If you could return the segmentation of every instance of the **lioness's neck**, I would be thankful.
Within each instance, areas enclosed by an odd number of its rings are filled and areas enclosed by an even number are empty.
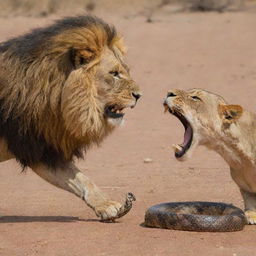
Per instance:
[[[212,138],[212,141],[208,144],[206,146],[214,150],[221,155],[224,159],[231,167],[244,166],[255,166],[256,154],[256,149],[255,145],[256,141],[256,118],[255,114],[245,111],[244,110],[243,116],[237,122],[232,124],[227,128],[223,129],[220,134],[218,134],[217,138]]]

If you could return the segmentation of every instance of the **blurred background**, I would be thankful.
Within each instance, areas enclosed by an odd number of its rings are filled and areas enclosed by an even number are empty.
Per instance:
[[[119,13],[127,16],[132,15],[143,15],[147,17],[148,21],[151,21],[155,15],[164,13],[169,14],[177,12],[200,11],[214,11],[221,12],[230,11],[255,10],[255,0],[75,0],[71,1],[67,0],[43,0],[39,1],[35,0],[0,0],[0,16],[14,16],[18,15],[27,16],[37,16],[61,15],[80,14],[84,12],[98,13],[102,12],[110,12],[113,14]]]
[[[128,15],[145,15],[150,19],[154,13],[163,11],[171,13],[173,12],[196,11],[219,11],[217,12],[247,10],[253,8],[255,4],[255,0],[128,0],[75,0],[71,1],[67,0],[43,0],[39,1],[35,0],[0,0],[0,12],[2,16],[11,15],[36,16],[46,16],[54,14],[66,14],[70,15],[71,11],[74,14],[85,12],[95,12],[106,11],[114,13],[119,12]]]

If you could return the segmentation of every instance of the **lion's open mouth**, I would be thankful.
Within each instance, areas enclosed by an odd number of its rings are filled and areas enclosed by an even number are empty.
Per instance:
[[[123,112],[122,112],[124,108],[120,107],[116,105],[110,105],[112,106],[107,106],[105,109],[105,116],[109,118],[117,119],[119,118],[123,118],[124,114]]]
[[[184,138],[184,140],[182,144],[175,144],[173,145],[175,150],[175,157],[177,158],[181,158],[187,151],[190,147],[192,143],[193,137],[193,131],[192,127],[187,119],[181,113],[174,109],[169,108],[165,103],[165,108],[168,108],[168,110],[171,114],[175,116],[180,120],[183,125],[185,129]]]

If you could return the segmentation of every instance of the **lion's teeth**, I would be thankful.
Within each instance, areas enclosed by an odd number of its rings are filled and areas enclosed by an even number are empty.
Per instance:
[[[110,110],[112,113],[119,114],[123,112],[123,108],[119,108],[116,106],[112,107],[111,106]]]
[[[166,113],[169,109],[170,108],[166,105],[164,105],[164,113]]]
[[[181,149],[183,149],[181,145],[175,144],[172,145],[175,151],[175,152],[179,152],[183,150]]]

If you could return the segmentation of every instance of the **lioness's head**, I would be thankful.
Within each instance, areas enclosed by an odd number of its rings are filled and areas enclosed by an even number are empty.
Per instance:
[[[231,125],[235,123],[241,116],[243,112],[242,106],[237,105],[228,105],[222,97],[213,93],[200,89],[192,89],[187,91],[175,89],[168,92],[167,96],[164,102],[165,109],[178,118],[185,128],[184,139],[183,143],[179,144],[174,144],[175,154],[176,158],[180,160],[184,160],[186,156],[190,155],[195,147],[200,144],[210,146],[214,144],[214,140],[220,140],[222,132],[230,131]]]

